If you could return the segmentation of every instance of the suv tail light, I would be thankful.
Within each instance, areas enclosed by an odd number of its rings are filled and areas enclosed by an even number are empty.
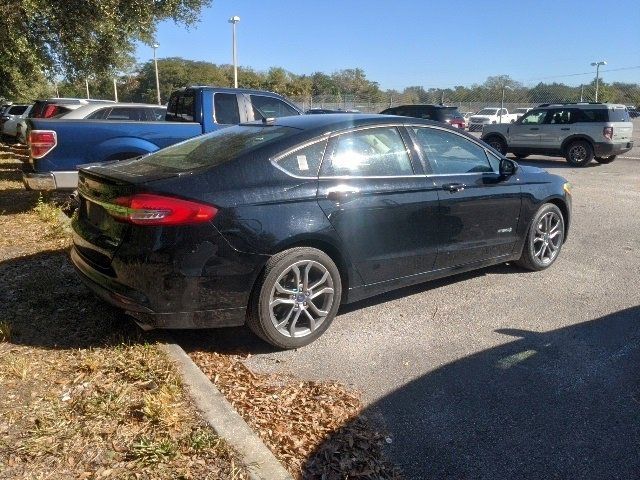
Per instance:
[[[43,130],[31,130],[29,136],[29,140],[30,156],[34,159],[39,159],[43,157],[56,147],[57,143],[57,136],[55,131]]]
[[[139,225],[161,226],[170,225],[181,225],[207,222],[215,218],[218,211],[215,207],[208,205],[181,199],[152,194],[135,194],[130,196],[120,197],[115,200],[113,205],[108,206],[108,211],[118,221]]]
[[[611,140],[612,140],[613,136],[613,127],[604,127],[603,132],[603,136],[608,139]]]

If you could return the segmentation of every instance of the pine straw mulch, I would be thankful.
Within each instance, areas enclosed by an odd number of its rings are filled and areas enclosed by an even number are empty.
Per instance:
[[[256,374],[245,365],[246,355],[219,354],[214,352],[194,351],[189,353],[195,362],[227,398],[291,473],[297,478],[308,478],[328,480],[347,479],[401,479],[401,473],[384,456],[383,447],[387,438],[374,427],[374,422],[362,414],[363,407],[358,395],[338,383],[307,381],[301,381],[279,375]]]
[[[79,282],[68,261],[69,234],[59,223],[60,210],[56,205],[23,188],[20,179],[20,161],[17,157],[25,151],[12,146],[0,145],[0,479],[80,479],[109,478],[128,479],[244,479],[248,476],[229,447],[202,421],[183,388],[175,368],[165,354],[154,346],[119,312],[102,303]]]

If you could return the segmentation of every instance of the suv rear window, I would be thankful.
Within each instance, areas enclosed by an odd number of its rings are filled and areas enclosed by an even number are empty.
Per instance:
[[[219,165],[290,135],[299,133],[298,129],[280,126],[271,126],[267,127],[259,126],[238,125],[218,130],[210,134],[200,136],[163,149],[155,153],[136,159],[119,162],[117,167],[119,171],[132,174],[163,173],[176,173],[204,168]]]
[[[578,121],[585,122],[607,122],[608,120],[607,109],[579,109],[582,115]]]
[[[13,115],[21,115],[25,112],[28,107],[29,106],[23,105],[19,105],[21,106],[14,106],[10,107],[10,108],[6,114]]]
[[[630,122],[630,117],[627,109],[623,108],[614,108],[608,110],[609,114],[609,122]]]

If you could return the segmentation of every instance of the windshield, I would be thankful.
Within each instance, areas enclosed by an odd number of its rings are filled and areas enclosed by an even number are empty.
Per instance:
[[[477,115],[495,115],[497,111],[497,109],[493,109],[487,108],[489,109],[483,109],[478,112]]]
[[[155,153],[136,159],[118,162],[116,169],[129,174],[141,175],[149,173],[174,172],[179,173],[217,165],[231,160],[237,157],[274,142],[279,139],[298,133],[298,129],[279,126],[263,126],[257,125],[240,125],[221,129],[208,135],[202,135],[161,150]]]

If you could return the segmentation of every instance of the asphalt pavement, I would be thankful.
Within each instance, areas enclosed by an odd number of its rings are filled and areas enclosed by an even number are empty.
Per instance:
[[[538,166],[565,177],[573,184],[573,217],[568,239],[555,265],[543,272],[527,272],[506,264],[404,289],[342,308],[329,330],[315,343],[296,351],[272,351],[244,329],[229,329],[177,334],[178,340],[187,350],[195,346],[220,352],[246,350],[253,352],[248,364],[257,371],[289,373],[303,379],[338,380],[361,392],[367,407],[366,414],[389,432],[388,453],[410,479],[588,478],[593,479],[640,479],[640,154],[637,148],[607,166],[594,163],[583,169],[572,168],[564,160],[533,156],[520,163]]]

